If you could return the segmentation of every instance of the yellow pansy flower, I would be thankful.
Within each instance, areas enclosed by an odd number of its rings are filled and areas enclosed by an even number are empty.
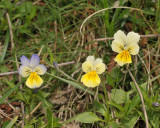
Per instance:
[[[102,59],[99,58],[95,59],[94,56],[88,56],[86,60],[82,65],[82,69],[86,74],[82,76],[81,81],[81,83],[82,81],[84,85],[88,87],[95,87],[99,85],[101,81],[99,76],[98,75],[98,74],[102,74],[105,70],[105,65],[102,60]]]
[[[132,63],[131,55],[135,55],[138,54],[139,50],[139,45],[136,43],[138,43],[140,39],[140,35],[139,34],[134,32],[130,32],[126,35],[123,31],[119,30],[114,34],[114,39],[112,43],[112,47],[111,45],[113,51],[119,53],[114,60],[121,66],[122,66],[127,63]]]
[[[24,55],[20,58],[21,60],[22,65],[21,65],[19,69],[19,73],[22,77],[26,77],[29,76],[26,82],[27,87],[32,88],[38,88],[42,85],[43,81],[39,75],[41,75],[45,74],[46,70],[47,70],[45,66],[41,64],[39,64],[39,56],[35,54],[33,54],[30,60],[26,57]]]

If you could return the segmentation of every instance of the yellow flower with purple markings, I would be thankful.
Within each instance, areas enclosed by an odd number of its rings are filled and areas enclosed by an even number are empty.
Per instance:
[[[140,35],[139,34],[134,32],[130,32],[126,35],[123,31],[120,30],[118,31],[114,34],[114,39],[112,43],[112,50],[115,52],[119,53],[114,60],[121,66],[122,66],[127,63],[132,63],[131,55],[135,55],[138,54],[139,50],[139,45],[136,43],[138,43],[140,39]]]
[[[24,55],[20,58],[21,62],[22,65],[21,65],[19,69],[19,73],[22,77],[26,77],[29,76],[26,82],[27,87],[32,88],[38,88],[43,84],[43,80],[42,79],[39,75],[44,75],[47,70],[45,66],[43,64],[39,64],[39,56],[35,54],[33,54],[30,60],[26,57]]]
[[[101,81],[99,76],[98,75],[98,74],[102,74],[104,72],[106,68],[105,67],[105,63],[104,65],[103,60],[99,58],[95,59],[94,56],[88,56],[86,60],[82,65],[82,69],[86,74],[82,76],[81,81],[81,83],[82,81],[84,85],[88,87],[95,87],[99,85]]]

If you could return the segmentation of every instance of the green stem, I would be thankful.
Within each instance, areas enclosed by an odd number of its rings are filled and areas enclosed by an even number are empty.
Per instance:
[[[148,118],[146,110],[144,101],[143,96],[139,87],[134,77],[133,76],[133,75],[129,69],[127,68],[128,71],[136,87],[140,97],[142,103],[142,107],[144,114],[145,118],[146,128],[149,128],[149,125]]]
[[[109,118],[109,110],[108,101],[109,101],[106,88],[105,83],[104,81],[106,80],[103,80],[102,84],[104,92],[106,103],[107,109],[107,113],[105,118],[106,118],[107,121]]]
[[[49,66],[55,69],[56,69],[65,76],[69,79],[73,80],[73,81],[77,82],[77,81],[67,74],[60,69],[58,68],[60,67],[54,67],[54,66],[47,63]]]
[[[108,98],[106,89],[105,84],[103,81],[102,84],[104,92],[106,103],[108,102]]]
[[[46,74],[47,74],[58,79],[71,85],[85,92],[85,91],[90,94],[94,96],[95,94],[96,93],[90,90],[87,90],[89,89],[83,86],[79,83],[77,81],[75,82],[76,81],[71,81],[57,76],[49,73],[47,71]]]
[[[72,80],[76,82],[78,82],[76,80],[61,70],[60,69],[56,69],[63,74],[63,75]]]

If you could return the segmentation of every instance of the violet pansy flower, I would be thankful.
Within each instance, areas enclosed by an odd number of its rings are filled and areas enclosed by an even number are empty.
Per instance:
[[[21,60],[22,65],[21,65],[19,69],[19,73],[22,77],[26,77],[29,76],[26,82],[26,86],[30,88],[38,88],[43,84],[43,80],[42,79],[39,75],[44,75],[47,70],[45,66],[43,64],[39,64],[39,56],[35,54],[33,54],[30,60],[26,57],[24,55],[20,58]]]

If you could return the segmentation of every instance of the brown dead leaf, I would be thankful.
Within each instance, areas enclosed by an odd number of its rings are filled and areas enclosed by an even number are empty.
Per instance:
[[[116,62],[114,60],[115,56],[116,58],[116,53],[113,53],[112,57],[111,55],[110,61],[108,65],[108,71],[107,69],[108,73],[110,73],[113,68],[116,64]]]
[[[15,108],[15,111],[13,111],[13,109],[7,104],[2,104],[0,105],[0,109],[5,113],[11,118],[12,118],[16,115],[20,115],[20,103],[15,101],[11,103]],[[3,118],[3,122],[10,120],[10,119],[0,114]]]
[[[159,73],[156,71],[160,71],[160,68],[158,68],[158,65],[156,65],[156,64],[152,57],[151,58],[152,72],[154,70],[155,75],[158,76]],[[160,85],[160,79],[158,77],[158,81]],[[157,68],[159,69],[155,70]]]
[[[133,24],[131,23],[126,23],[125,26],[125,30],[126,28],[127,32],[129,32],[133,30]]]
[[[53,96],[49,98],[49,101],[53,104],[62,105],[66,103],[67,103],[68,99],[67,98],[63,96],[56,98],[56,96]]]
[[[63,96],[71,92],[74,88],[72,88],[67,90],[61,91],[57,91],[53,94],[50,96],[49,101],[53,104],[62,105],[67,103],[68,102],[68,98],[65,98],[68,96]]]
[[[141,44],[140,44],[143,48],[146,47],[147,41],[148,43],[148,38],[142,38]]]

